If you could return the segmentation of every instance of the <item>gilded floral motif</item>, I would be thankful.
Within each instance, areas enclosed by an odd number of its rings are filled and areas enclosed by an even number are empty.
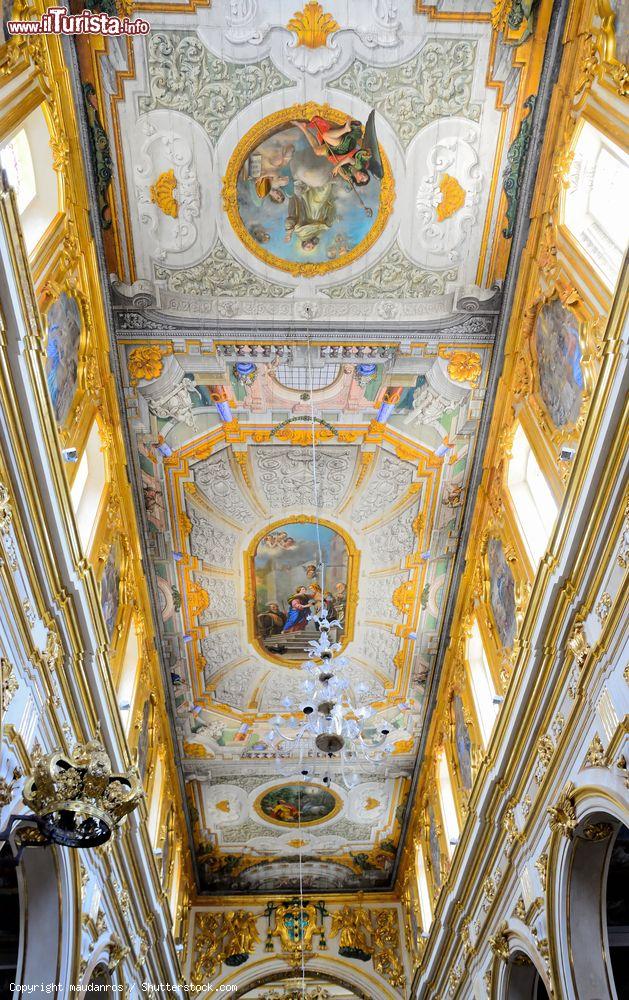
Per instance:
[[[130,352],[127,365],[132,384],[134,385],[141,380],[149,381],[157,378],[161,375],[163,368],[163,360],[161,348],[155,345],[149,345],[136,348]]]
[[[150,188],[150,194],[151,202],[157,205],[160,210],[165,214],[177,219],[179,212],[179,205],[174,195],[174,191],[177,186],[177,180],[172,169],[161,174]]]
[[[190,617],[195,618],[209,607],[210,603],[210,597],[206,590],[197,583],[192,582],[188,589],[188,602]]]
[[[287,25],[288,30],[294,31],[298,39],[298,45],[314,49],[326,45],[328,36],[339,30],[339,26],[331,14],[325,13],[321,4],[314,0],[310,0],[301,11],[296,12]]]
[[[547,811],[549,816],[549,823],[551,831],[560,833],[568,839],[572,838],[573,832],[577,825],[577,820],[574,796],[575,787],[573,783],[568,783],[565,787],[560,797],[554,806],[550,807]]]
[[[461,382],[468,382],[474,386],[478,385],[482,369],[481,358],[476,352],[454,351],[447,355],[448,359],[448,374],[454,381]]]
[[[466,194],[464,189],[457,179],[448,174],[444,174],[439,183],[439,189],[442,195],[442,199],[436,208],[436,216],[439,223],[443,222],[455,214],[465,204]]]

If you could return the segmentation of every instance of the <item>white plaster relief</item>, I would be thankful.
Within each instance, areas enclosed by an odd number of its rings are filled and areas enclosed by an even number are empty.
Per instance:
[[[236,585],[235,580],[223,577],[204,575],[197,573],[195,577],[197,583],[208,593],[210,601],[209,606],[198,617],[199,624],[203,625],[218,621],[234,619],[238,616],[239,608],[236,591]]]
[[[254,516],[252,509],[241,492],[230,463],[228,449],[222,450],[195,464],[193,471],[195,483],[207,499],[218,512],[237,524],[243,526],[249,524]]]
[[[249,662],[228,672],[218,683],[214,691],[214,701],[225,704],[242,711],[248,706],[248,693],[251,687],[252,683],[258,672],[258,664],[254,662]]]
[[[382,567],[395,565],[414,551],[417,542],[413,529],[413,524],[418,512],[418,506],[416,502],[407,507],[382,526],[374,529],[367,534],[368,544],[367,555],[372,566]]]
[[[204,676],[206,685],[215,673],[233,661],[241,658],[243,654],[241,646],[240,632],[234,629],[219,631],[214,631],[208,636],[201,640],[201,650],[206,663],[204,670]]]
[[[358,450],[354,447],[317,447],[317,490],[314,484],[312,453],[310,449],[287,446],[255,446],[250,449],[257,484],[263,494],[269,509],[280,514],[284,508],[299,506],[332,510],[339,506],[350,486]]]
[[[404,495],[413,480],[414,469],[411,464],[386,451],[381,449],[375,473],[367,478],[362,489],[362,495],[358,502],[354,502],[351,512],[352,521],[360,525],[382,516],[384,512]]]
[[[236,536],[233,532],[223,530],[211,521],[207,514],[195,507],[191,502],[187,504],[187,513],[192,525],[189,543],[191,553],[199,559],[209,565],[227,569],[233,567]]]

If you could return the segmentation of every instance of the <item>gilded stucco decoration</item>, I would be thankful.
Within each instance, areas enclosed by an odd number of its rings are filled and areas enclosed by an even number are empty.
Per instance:
[[[529,38],[534,30],[536,11],[539,5],[539,0],[494,0],[491,16],[492,27],[496,30],[504,33],[509,44],[516,46],[524,44]]]
[[[309,0],[304,6],[302,10],[296,12],[287,24],[287,28],[296,34],[299,45],[315,49],[326,44],[328,37],[338,31],[340,26],[330,14],[325,12],[321,4],[313,0]]]
[[[445,355],[448,361],[447,371],[450,377],[456,382],[468,382],[475,386],[477,385],[481,374],[482,368],[480,355],[474,352],[456,351]]]
[[[175,196],[175,192],[178,182],[173,168],[161,174],[150,188],[150,195],[151,201],[157,205],[163,213],[177,219],[179,213],[179,203]]]
[[[135,385],[139,380],[151,381],[157,378],[161,375],[163,368],[163,357],[162,352],[159,346],[147,346],[134,349],[130,354],[128,360],[128,369],[131,380]]]
[[[438,222],[443,222],[457,212],[464,206],[466,198],[466,192],[457,179],[446,173],[441,178],[439,182],[439,189],[442,196],[440,201],[436,208],[437,218]]]
[[[14,667],[5,657],[0,657],[0,672],[1,692],[0,713],[2,716],[9,706],[19,686],[19,683],[15,674]]]
[[[575,786],[573,782],[568,782],[564,788],[559,798],[555,804],[548,809],[549,825],[552,832],[557,832],[568,839],[572,839],[573,833],[577,825],[577,820],[574,796]]]

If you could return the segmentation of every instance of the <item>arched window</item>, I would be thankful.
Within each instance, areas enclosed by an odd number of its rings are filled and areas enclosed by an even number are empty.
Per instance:
[[[150,839],[153,846],[157,846],[157,841],[162,798],[163,774],[164,771],[162,758],[158,757],[156,762],[153,786],[152,785],[148,822],[148,827]]]
[[[79,536],[83,550],[87,549],[97,520],[99,508],[106,482],[106,467],[98,425],[94,420],[82,454],[77,466],[71,489],[71,498],[77,521]]]
[[[450,772],[445,752],[443,748],[439,753],[437,759],[437,773],[440,801],[449,854],[452,855],[458,841],[460,833],[459,821],[453,792]]]
[[[416,875],[422,925],[423,932],[427,934],[432,922],[432,913],[431,900],[427,877],[423,851],[421,845],[417,848],[416,861]]]
[[[120,670],[118,686],[118,703],[125,733],[128,733],[131,716],[131,711],[136,680],[139,667],[140,653],[140,647],[135,629],[132,621],[127,634]]]
[[[30,147],[25,129],[21,128],[0,151],[0,159],[11,185],[15,190],[18,212],[22,215],[36,196],[36,186],[34,166]]]
[[[494,683],[477,621],[474,619],[467,647],[467,655],[472,691],[484,746],[488,744],[498,709],[498,705]]]
[[[41,108],[36,108],[16,129],[0,149],[0,162],[16,195],[17,205],[27,251],[31,253],[59,211],[57,174],[54,169],[48,124]]]
[[[575,147],[564,204],[564,224],[579,243],[585,255],[595,266],[611,289],[615,287],[626,247],[629,230],[629,204],[626,193],[629,182],[629,156],[618,146],[586,120],[580,129]]]
[[[557,517],[558,507],[552,492],[539,464],[522,425],[518,424],[514,437],[511,457],[507,474],[507,483],[515,511],[520,531],[534,566],[537,566],[545,551]]]

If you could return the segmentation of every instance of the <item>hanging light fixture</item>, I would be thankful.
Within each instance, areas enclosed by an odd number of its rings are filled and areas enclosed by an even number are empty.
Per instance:
[[[327,786],[339,775],[346,788],[354,787],[361,779],[355,765],[366,764],[375,765],[384,761],[393,751],[388,724],[372,704],[360,704],[360,684],[356,691],[347,672],[350,663],[347,657],[338,655],[340,644],[330,640],[330,630],[340,626],[340,621],[328,619],[328,611],[323,601],[319,610],[308,617],[320,634],[308,644],[310,655],[301,668],[305,675],[301,685],[301,696],[297,703],[286,697],[282,704],[290,716],[288,720],[277,714],[264,741],[275,750],[278,769],[282,774],[288,765],[287,775],[295,772],[295,754],[300,775],[306,782],[320,776]]]
[[[99,739],[95,738],[84,744],[77,744],[70,754],[57,750],[39,758],[23,789],[23,800],[33,813],[11,814],[6,828],[0,832],[0,843],[9,842],[14,825],[22,824],[15,835],[17,851],[8,861],[18,864],[25,846],[47,846],[53,844],[74,848],[94,848],[106,842],[125,817],[137,807],[145,794],[134,768],[122,773],[113,773],[110,759]]]

